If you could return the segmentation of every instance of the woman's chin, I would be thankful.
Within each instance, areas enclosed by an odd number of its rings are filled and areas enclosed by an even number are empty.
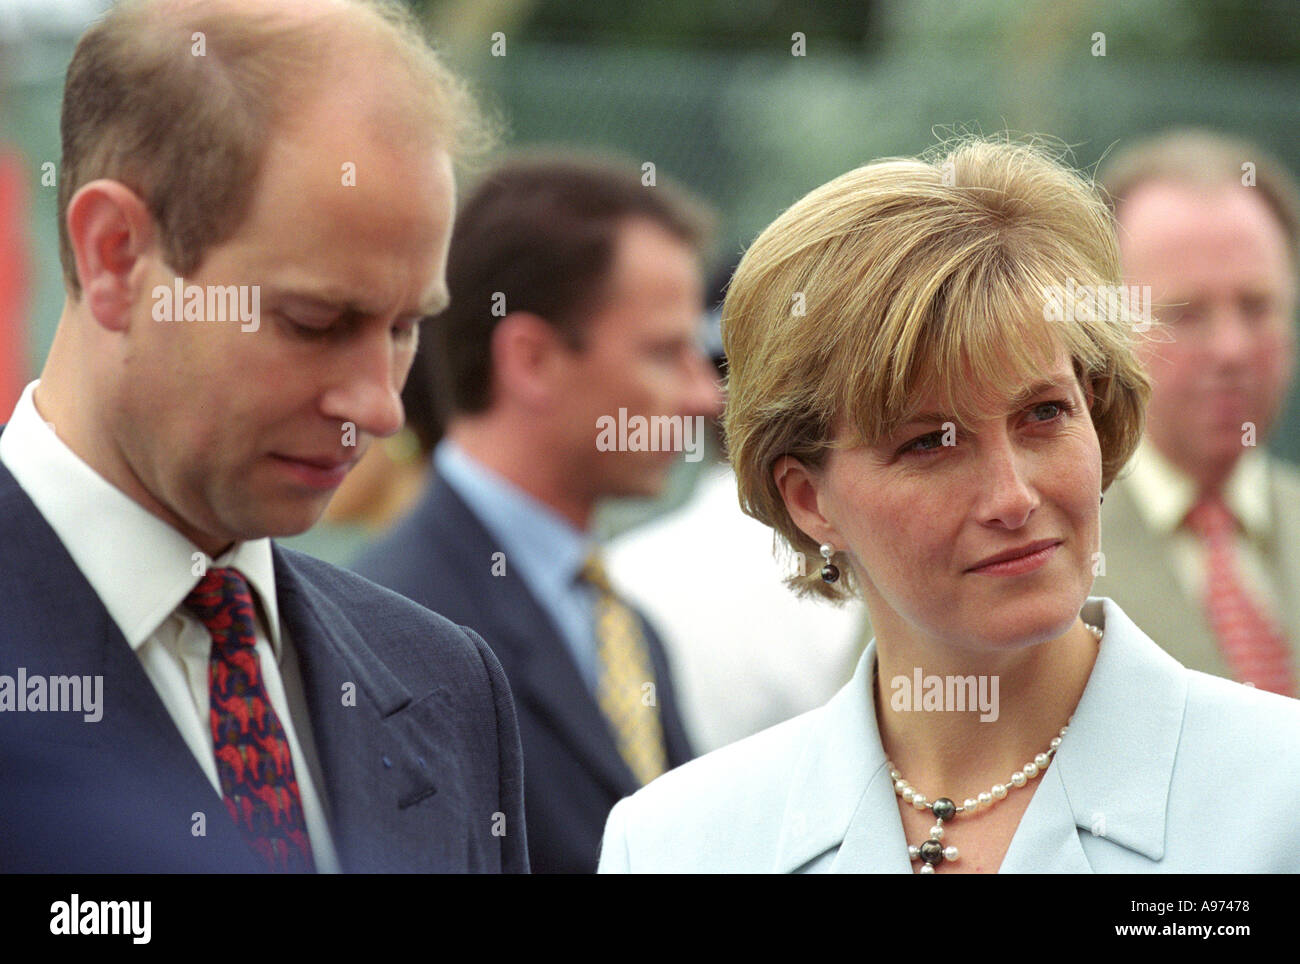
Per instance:
[[[979,640],[979,645],[1004,650],[1010,650],[1034,646],[1057,639],[1066,634],[1074,625],[1085,600],[1086,596],[1079,598],[1076,605],[1073,599],[1032,600],[1022,605],[1003,606],[999,612],[965,622],[968,628],[973,625],[972,638]]]

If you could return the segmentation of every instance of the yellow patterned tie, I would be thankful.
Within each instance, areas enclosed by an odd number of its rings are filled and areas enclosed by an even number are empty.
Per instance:
[[[636,614],[614,594],[599,556],[593,553],[586,561],[580,574],[598,593],[594,609],[599,671],[597,701],[613,732],[621,755],[642,786],[666,771],[667,763],[663,732],[658,707],[654,673],[648,649]]]

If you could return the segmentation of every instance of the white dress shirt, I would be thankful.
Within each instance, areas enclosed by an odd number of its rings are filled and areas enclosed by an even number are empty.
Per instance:
[[[210,563],[188,539],[105,480],[66,445],[37,411],[32,395],[39,381],[27,385],[0,439],[0,458],[58,537],[137,656],[180,733],[215,790],[212,819],[229,819],[223,806],[209,719],[208,670],[212,640],[207,628],[182,604],[207,566],[237,568],[246,578],[255,601],[255,648],[269,699],[286,732],[316,866],[319,872],[339,873],[338,858],[331,839],[324,800],[317,788],[323,784],[296,656],[279,618],[270,540],[264,538],[238,544]]]

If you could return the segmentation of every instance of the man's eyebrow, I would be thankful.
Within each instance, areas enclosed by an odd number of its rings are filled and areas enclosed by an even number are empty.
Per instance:
[[[299,302],[317,309],[333,311],[346,318],[357,318],[372,317],[378,313],[373,305],[360,304],[343,296],[334,296],[328,291],[307,291],[299,289],[271,289],[271,296]],[[446,309],[450,302],[450,295],[445,288],[432,294],[411,314],[423,318],[437,315]]]

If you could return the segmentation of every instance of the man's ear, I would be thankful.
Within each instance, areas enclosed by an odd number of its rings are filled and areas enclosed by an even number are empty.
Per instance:
[[[138,281],[135,276],[141,257],[153,244],[155,237],[154,222],[145,202],[129,188],[117,181],[101,179],[84,184],[72,197],[67,209],[67,225],[83,299],[96,321],[105,328],[120,331],[127,327]]]
[[[798,459],[788,455],[778,458],[773,467],[773,479],[792,520],[799,529],[819,544],[829,543],[839,550],[847,548],[832,522],[824,515],[824,482],[820,475],[807,467]]]
[[[513,398],[531,408],[546,408],[551,404],[557,392],[572,389],[564,378],[565,372],[562,365],[567,349],[559,332],[541,316],[527,312],[511,312],[499,321],[492,334],[491,352],[494,392],[504,397]]]

